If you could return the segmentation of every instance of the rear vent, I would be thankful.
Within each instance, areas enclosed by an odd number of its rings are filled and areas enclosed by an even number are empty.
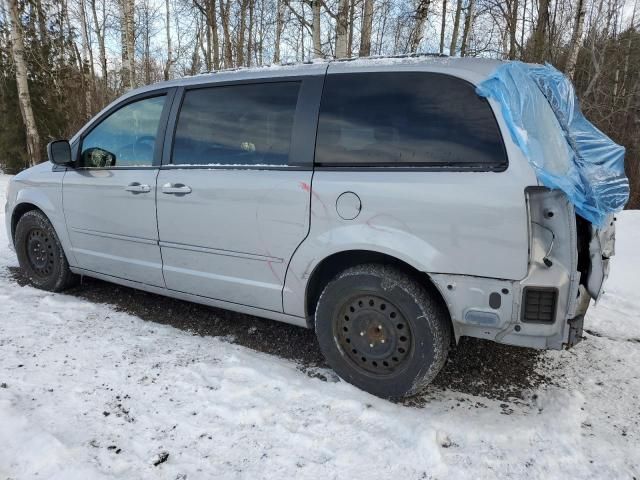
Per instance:
[[[548,323],[553,323],[555,319],[555,315],[558,291],[553,288],[529,287],[525,287],[523,295],[524,302],[524,306],[522,314],[522,322]]]

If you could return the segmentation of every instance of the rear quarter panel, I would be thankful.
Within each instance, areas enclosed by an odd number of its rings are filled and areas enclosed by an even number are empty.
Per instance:
[[[528,222],[525,187],[538,184],[534,171],[520,150],[512,141],[498,104],[489,100],[503,137],[509,162],[507,169],[501,172],[475,172],[414,170],[316,169],[313,175],[310,232],[291,260],[283,293],[283,312],[305,317],[306,285],[313,272],[322,260],[335,253],[351,250],[369,250],[393,256],[426,273],[444,273],[513,280],[519,280],[527,276],[529,239]],[[346,221],[337,214],[336,200],[343,192],[354,192],[361,199],[361,211],[355,219]],[[485,76],[449,68],[446,72],[474,83],[481,81]],[[364,66],[363,71],[377,68]],[[410,65],[407,70],[418,69]]]

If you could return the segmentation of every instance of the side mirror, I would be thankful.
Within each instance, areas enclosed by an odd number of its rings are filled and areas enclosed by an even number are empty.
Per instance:
[[[48,158],[50,162],[56,165],[64,166],[68,166],[73,163],[70,144],[67,140],[56,140],[51,142],[47,146],[47,152]]]

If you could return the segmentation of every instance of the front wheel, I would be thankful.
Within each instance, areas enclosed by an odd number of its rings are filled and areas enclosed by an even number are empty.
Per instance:
[[[450,330],[447,315],[424,287],[409,275],[393,267],[375,264],[355,266],[344,271],[327,284],[318,301],[315,316],[315,327],[320,347],[329,364],[341,378],[370,393],[385,398],[399,398],[417,393],[430,383],[445,363],[450,345]]]
[[[34,286],[41,289],[57,292],[63,290],[75,282],[76,276],[71,272],[61,244],[52,225],[46,216],[40,210],[31,210],[24,214],[19,220],[16,227],[14,243],[20,267]]]

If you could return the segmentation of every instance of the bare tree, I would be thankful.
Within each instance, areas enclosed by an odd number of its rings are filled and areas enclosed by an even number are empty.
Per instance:
[[[373,13],[374,7],[373,0],[364,0],[360,41],[359,56],[369,56],[371,53],[371,40],[373,21]]]
[[[122,82],[129,88],[134,88],[136,84],[135,69],[135,37],[134,0],[119,0],[120,12],[121,42],[122,74]]]
[[[469,3],[467,9],[461,44],[461,56],[466,56],[470,36],[473,25],[475,13],[475,0],[469,0]]]
[[[447,2],[447,0],[443,0],[442,7],[441,27],[439,53],[442,55],[444,52],[444,44],[446,24]]]
[[[85,0],[78,0],[79,9],[78,14],[80,18],[82,42],[82,54],[83,72],[85,79],[85,83],[87,87],[85,90],[86,112],[89,117],[92,113],[92,107],[93,101],[92,101],[95,79],[94,62],[86,16],[85,7]]]
[[[344,58],[348,56],[348,43],[349,21],[350,0],[339,0],[338,11],[335,16],[336,22],[336,32],[335,55],[336,58]]]
[[[321,9],[320,0],[311,0],[312,8],[312,30],[313,50],[313,54],[314,58],[323,58],[324,56],[322,51],[321,36]],[[365,0],[371,2],[374,0]],[[369,40],[370,43],[370,37]]]
[[[576,17],[573,31],[567,53],[567,57],[565,67],[565,72],[569,78],[573,78],[575,73],[575,69],[577,61],[583,30],[586,13],[586,0],[577,0],[576,11]]]
[[[428,16],[431,0],[418,0],[415,10],[414,17],[415,21],[410,38],[410,51],[414,52],[418,51],[421,42],[423,38],[425,25]]]
[[[280,49],[281,37],[283,26],[283,21],[285,2],[287,0],[277,0],[276,14],[275,31],[274,49],[273,64],[279,64],[281,60],[280,55]]]
[[[167,58],[164,69],[164,79],[169,80],[170,76],[170,72],[173,60],[173,53],[171,40],[170,19],[170,4],[169,0],[165,0],[165,8],[166,12],[165,23],[166,30],[167,50]]]
[[[104,34],[105,26],[104,15],[105,17],[105,5],[103,0],[102,7],[103,20],[99,23],[96,6],[96,0],[89,0],[92,12],[92,16],[94,25],[94,29],[98,41],[99,53],[99,60],[101,68],[101,72],[103,85],[103,94],[106,93],[108,82],[108,75],[106,53]]]
[[[233,44],[231,38],[230,16],[231,0],[218,0],[220,14],[223,30],[223,35],[224,65],[227,69],[233,67]]]
[[[19,11],[18,6],[18,0],[7,0],[8,4],[8,9],[11,25],[11,36],[12,56],[15,67],[19,104],[26,132],[28,160],[30,167],[40,162],[41,153],[40,138],[34,116],[28,82],[28,72],[25,57],[25,50]]]
[[[453,32],[451,41],[449,55],[451,56],[455,56],[456,52],[460,21],[463,0],[458,0],[454,18]]]
[[[509,33],[509,47],[508,58],[513,61],[516,57],[517,41],[516,41],[518,21],[518,10],[519,4],[518,0],[511,0],[507,2],[507,25]]]
[[[539,63],[543,61],[545,56],[549,23],[549,4],[550,0],[540,0],[538,8],[538,16],[533,38],[533,45],[532,60]]]

